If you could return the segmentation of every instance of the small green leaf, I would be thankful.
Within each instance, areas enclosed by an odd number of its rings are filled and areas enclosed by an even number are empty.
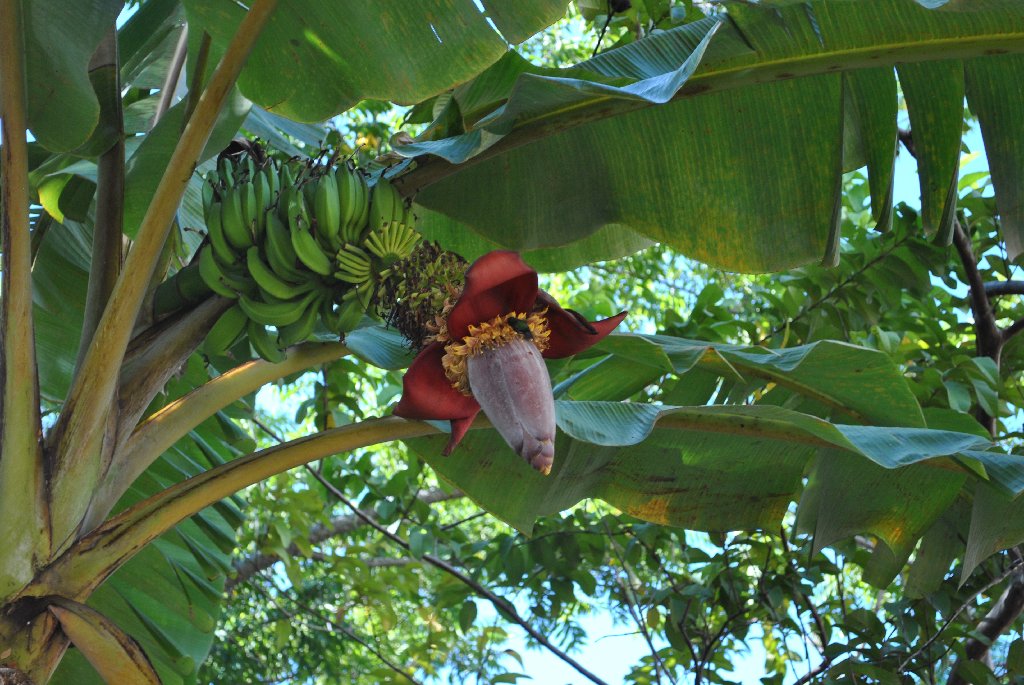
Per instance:
[[[472,600],[466,600],[460,611],[458,620],[460,628],[463,634],[468,633],[474,622],[478,612],[476,603]]]
[[[1024,639],[1018,637],[1009,645],[1006,661],[1006,666],[1008,673],[1017,675],[1024,674]]]
[[[657,631],[663,623],[663,617],[659,607],[655,605],[649,608],[646,613],[646,621],[647,627],[651,630]]]
[[[409,546],[411,555],[417,559],[422,559],[424,555],[433,550],[434,544],[434,537],[427,531],[421,528],[412,531],[409,537]]]

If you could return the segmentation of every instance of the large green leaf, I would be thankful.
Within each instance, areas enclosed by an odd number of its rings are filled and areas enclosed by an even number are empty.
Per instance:
[[[195,672],[213,644],[214,633],[223,598],[223,583],[230,568],[230,557],[234,544],[234,531],[243,518],[233,501],[226,500],[196,514],[144,549],[116,572],[90,597],[88,604],[115,623],[139,643],[159,674],[164,685],[194,682]],[[229,438],[214,418],[179,442],[148,469],[117,505],[120,510],[173,484],[233,458],[239,452],[228,444]],[[103,682],[79,654],[71,652],[63,659],[53,682],[90,684]]]
[[[919,168],[921,192],[922,218],[925,229],[935,233],[940,241],[948,244],[952,236],[952,221],[956,198],[964,90],[963,63],[957,59],[926,64],[912,64],[900,65],[899,72],[914,135],[914,145]]]
[[[660,335],[611,335],[593,349],[633,362],[631,375],[653,378],[666,373],[685,374],[695,367],[747,381],[756,380],[793,391],[840,419],[882,425],[925,427],[922,411],[898,367],[882,352],[834,341],[822,341],[798,347],[776,350],[761,347],[718,344]],[[607,382],[616,383],[616,376],[599,367],[592,367],[565,385],[570,397],[576,399],[612,399],[596,395]],[[808,412],[811,406],[794,407],[792,401],[786,406]],[[651,370],[655,375],[645,375],[644,368]]]
[[[928,107],[927,91],[941,65],[984,63],[995,53],[1024,51],[1024,6],[993,0],[981,0],[953,11],[927,9],[912,0],[819,0],[799,3],[733,3],[721,19],[707,19],[646,37],[567,70],[538,69],[510,56],[452,94],[459,107],[460,124],[431,127],[425,139],[401,148],[402,153],[421,157],[400,183],[417,192],[417,203],[450,219],[453,233],[464,225],[496,244],[526,250],[574,243],[608,225],[623,226],[711,264],[740,271],[766,271],[816,260],[834,261],[840,173],[862,163],[868,163],[875,216],[884,228],[888,218],[896,128],[892,68],[898,63],[912,90],[924,92],[910,108],[916,139],[922,141],[927,226],[948,233],[950,188],[955,186],[956,160],[947,153],[959,145],[960,131],[939,123],[961,117],[961,100],[945,96]],[[1011,96],[980,101],[1001,113],[989,117],[1012,124],[1017,101]],[[963,72],[945,70],[942,81],[963,92]],[[617,256],[595,241],[590,259]],[[1017,158],[1013,150],[1006,153],[1007,169]],[[432,230],[442,233],[441,221],[431,218]]]
[[[67,394],[76,359],[81,332],[91,256],[91,229],[88,225],[69,220],[64,224],[52,224],[43,241],[33,267],[34,318],[38,358],[46,362],[39,365],[40,394],[43,400],[53,403],[62,402]]]
[[[377,99],[412,104],[474,77],[508,51],[508,40],[517,43],[560,18],[568,0],[535,0],[502,6],[484,13],[473,0],[449,0],[439,3],[410,3],[403,0],[383,0],[361,3],[340,3],[327,0],[282,0],[258,41],[238,82],[244,95],[269,110],[300,121],[320,121],[344,111],[363,99]],[[245,11],[238,3],[185,1],[192,32],[208,31],[217,47],[223,49]]]
[[[1024,91],[1015,87],[1005,87],[1005,83],[1017,83],[1024,72],[1024,59],[1020,56],[999,56],[983,60],[972,60],[967,63],[968,102],[981,123],[986,152],[997,193],[996,200],[1009,257],[1015,260],[1024,250]]]
[[[23,3],[26,51],[26,69],[28,104],[28,124],[37,141],[50,150],[65,151],[76,148],[87,140],[98,123],[100,110],[88,73],[90,59],[106,32],[112,29],[123,3],[110,0],[85,0],[75,3],[73,12],[67,4],[58,0],[33,0]]]
[[[444,478],[501,519],[528,534],[536,518],[563,510],[588,497],[600,498],[634,516],[657,523],[709,531],[759,528],[774,531],[792,502],[800,500],[798,515],[804,527],[815,532],[819,547],[857,533],[876,534],[887,550],[872,579],[883,585],[904,562],[920,538],[950,506],[965,482],[975,483],[976,468],[959,468],[953,458],[988,444],[984,438],[962,433],[915,428],[843,425],[773,406],[672,407],[624,402],[559,402],[557,406],[559,431],[554,469],[548,478],[537,473],[507,447],[495,431],[471,431],[451,457],[440,456],[445,436],[410,440],[410,446]],[[1005,521],[997,539],[980,547],[985,555],[1024,535],[1024,521]],[[993,480],[1024,476],[1024,458],[1006,455],[1007,473],[988,475]],[[812,465],[812,477],[801,500],[802,480]]]
[[[533,268],[541,272],[562,271],[591,263],[593,254],[599,254],[608,259],[625,256],[654,245],[653,241],[622,225],[606,225],[581,240],[555,248],[526,249],[520,251],[522,258]],[[436,241],[470,261],[474,260],[488,252],[499,249],[508,249],[515,246],[493,241],[483,236],[468,227],[438,212],[417,206],[415,211],[417,218],[417,227],[427,240]]]

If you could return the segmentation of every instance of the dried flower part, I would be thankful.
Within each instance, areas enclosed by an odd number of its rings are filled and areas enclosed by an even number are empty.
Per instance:
[[[554,460],[555,412],[550,379],[540,351],[532,341],[521,336],[499,345],[479,349],[465,359],[468,380],[473,396],[506,443],[533,467],[545,475],[550,472]]]
[[[464,286],[467,263],[461,256],[441,249],[436,243],[423,242],[406,258],[395,263],[383,274],[375,299],[376,307],[388,324],[395,327],[409,342],[418,351],[433,341],[447,339],[446,318],[460,296]]]
[[[469,325],[469,333],[458,342],[447,344],[442,362],[445,374],[455,389],[467,396],[474,397],[468,375],[467,362],[472,357],[481,355],[516,341],[528,341],[540,354],[548,348],[550,334],[544,314],[546,310],[540,312],[524,313],[510,312],[478,325]]]

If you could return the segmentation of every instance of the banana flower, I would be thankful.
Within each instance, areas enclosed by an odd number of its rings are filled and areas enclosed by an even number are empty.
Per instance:
[[[567,357],[583,351],[608,335],[625,317],[626,311],[602,321],[590,322],[576,312],[561,307],[550,295],[538,289],[538,275],[513,251],[493,251],[477,259],[466,272],[464,289],[431,342],[419,352],[403,379],[403,395],[393,414],[410,419],[446,419],[451,421],[450,440],[442,453],[449,455],[463,437],[481,409],[512,449],[544,475],[549,474],[554,458],[555,416],[551,383],[543,358]]]

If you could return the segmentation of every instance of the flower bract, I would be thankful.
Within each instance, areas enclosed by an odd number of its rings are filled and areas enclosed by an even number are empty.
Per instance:
[[[464,289],[434,339],[420,351],[403,379],[403,396],[393,413],[409,419],[446,419],[451,421],[451,436],[443,454],[448,455],[458,445],[476,416],[482,409],[508,444],[539,472],[549,473],[554,455],[555,419],[551,382],[542,358],[561,358],[581,352],[604,338],[624,319],[626,311],[605,320],[590,322],[576,312],[561,307],[551,296],[538,288],[538,275],[513,251],[493,251],[476,260],[466,272]]]

